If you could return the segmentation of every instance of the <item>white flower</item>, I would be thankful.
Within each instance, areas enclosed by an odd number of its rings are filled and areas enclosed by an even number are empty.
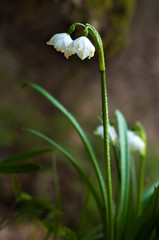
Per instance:
[[[115,144],[115,143],[117,139],[117,134],[114,127],[110,125],[108,127],[110,139],[113,144]],[[94,134],[102,137],[103,139],[104,137],[104,130],[103,125],[99,125],[101,126],[98,126],[94,133]]]
[[[56,50],[58,51],[65,52],[68,47],[73,40],[72,39],[69,34],[65,33],[58,33],[60,34],[56,34],[46,43],[49,45],[53,45]]]
[[[114,145],[117,139],[117,134],[115,128],[113,126],[109,125],[109,135],[111,140]]]
[[[78,38],[72,42],[71,43],[68,47],[67,49],[69,50],[68,53],[70,57],[73,54],[77,53],[78,56],[83,60],[88,57],[89,59],[94,56],[95,48],[88,38],[84,36]]]
[[[132,152],[137,151],[140,153],[143,153],[145,149],[145,144],[143,140],[137,135],[132,131],[130,130],[127,131],[128,136],[128,140],[130,148],[130,149]]]
[[[137,135],[133,132],[133,131],[129,130],[127,132],[129,147],[130,147],[130,151],[135,152],[137,151],[138,152],[142,154],[143,152],[144,154],[145,148],[145,144],[143,140]],[[110,125],[109,126],[109,133],[110,139],[113,144],[115,144],[117,139],[117,134],[114,127]],[[94,134],[102,137],[103,139],[104,137],[104,130],[103,125],[99,125],[101,126],[98,126],[94,133]]]
[[[99,125],[101,126],[98,126],[96,130],[94,132],[95,135],[100,136],[103,138],[104,138],[104,130],[103,125]]]

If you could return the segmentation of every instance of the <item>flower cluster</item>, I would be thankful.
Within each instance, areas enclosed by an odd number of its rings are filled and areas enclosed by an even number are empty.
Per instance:
[[[46,43],[49,45],[53,45],[56,50],[61,52],[65,54],[63,55],[68,59],[71,55],[76,54],[83,60],[88,57],[88,59],[89,59],[94,56],[95,50],[95,48],[88,38],[84,36],[78,38],[73,41],[69,34],[65,33],[58,33],[60,34],[56,34]]]
[[[143,140],[137,135],[133,131],[129,130],[127,131],[128,141],[131,152],[135,152],[136,151],[142,154],[144,152],[145,148],[145,144]],[[109,125],[109,130],[108,128],[109,132],[110,140],[114,145],[116,143],[117,139],[117,134],[115,128],[113,126]],[[102,136],[100,137],[104,138],[103,132],[104,128],[103,130],[103,125],[99,125],[101,126],[98,126],[94,133],[97,135]]]

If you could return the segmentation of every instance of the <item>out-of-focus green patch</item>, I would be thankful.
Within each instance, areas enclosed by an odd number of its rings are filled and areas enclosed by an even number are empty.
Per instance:
[[[86,4],[86,8],[91,11],[93,11],[94,15],[97,17],[102,17],[106,10],[108,10],[112,7],[113,3],[113,1],[111,0],[106,0],[108,1],[102,0],[88,0],[84,3]]]
[[[107,0],[109,1],[101,0],[87,0],[86,3],[86,11],[91,15],[91,19],[95,20],[99,26],[101,21],[102,23],[101,29],[105,29],[105,36],[103,36],[103,42],[106,53],[106,57],[109,58],[113,56],[126,44],[130,27],[130,25],[135,8],[135,1],[133,0]]]
[[[115,0],[111,10],[110,17],[111,26],[104,40],[104,43],[106,47],[106,51],[107,57],[110,57],[116,54],[125,44],[127,40],[131,22],[133,14],[134,14],[135,6],[135,1],[131,0],[117,0],[116,2]]]
[[[154,182],[158,181],[159,171],[159,147],[158,149],[159,142],[155,144],[148,147],[146,162],[145,185],[146,188],[153,184]]]

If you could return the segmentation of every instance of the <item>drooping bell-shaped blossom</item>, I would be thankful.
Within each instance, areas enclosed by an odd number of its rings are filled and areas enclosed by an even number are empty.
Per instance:
[[[89,59],[94,56],[95,50],[95,48],[91,42],[87,37],[83,36],[81,37],[80,37],[76,39],[72,42],[71,43],[68,47],[68,53],[70,57],[71,55],[76,53],[79,57],[83,60],[88,57]]]
[[[65,52],[68,47],[71,43],[73,41],[69,34],[65,33],[58,33],[60,34],[56,34],[46,43],[49,45],[53,45],[56,50],[61,52]]]
[[[127,131],[128,136],[128,140],[130,148],[131,151],[133,152],[137,151],[142,154],[144,152],[145,148],[145,144],[143,140],[137,135],[135,134],[136,133],[130,130]]]
[[[110,140],[113,144],[115,144],[117,139],[117,134],[115,128],[113,126],[109,125],[108,128]],[[103,139],[104,137],[104,129],[103,125],[99,125],[101,126],[98,126],[96,130],[95,129],[94,134],[102,137]]]

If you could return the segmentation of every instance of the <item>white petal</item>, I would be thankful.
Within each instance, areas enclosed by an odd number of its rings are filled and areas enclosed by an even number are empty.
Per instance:
[[[117,139],[117,134],[115,128],[113,126],[109,125],[109,135],[112,142],[112,143],[116,144],[115,143]]]
[[[143,140],[137,135],[132,131],[130,130],[127,131],[128,136],[128,140],[130,148],[130,150],[134,152],[135,151],[137,151],[141,153],[143,152],[145,148],[145,144]]]
[[[65,52],[65,51],[69,44],[73,41],[69,34],[65,33],[58,33],[60,34],[56,34],[46,43],[49,45],[53,45],[57,51]]]
[[[108,128],[110,140],[114,145],[117,139],[117,134],[115,128],[112,126],[110,124]],[[102,137],[103,139],[104,137],[104,129],[103,125],[99,125],[101,126],[98,126],[94,133],[94,134]]]
[[[83,36],[81,37],[80,37],[73,41],[72,46],[73,51],[83,60],[88,57],[90,58],[94,56],[95,48],[88,38]]]
[[[96,130],[95,129],[94,134],[102,137],[103,139],[104,135],[103,131],[104,131],[103,125],[99,125],[101,126],[98,126]]]
[[[88,51],[84,50],[85,51],[79,51],[78,50],[77,55],[83,60],[89,56],[89,55]]]

